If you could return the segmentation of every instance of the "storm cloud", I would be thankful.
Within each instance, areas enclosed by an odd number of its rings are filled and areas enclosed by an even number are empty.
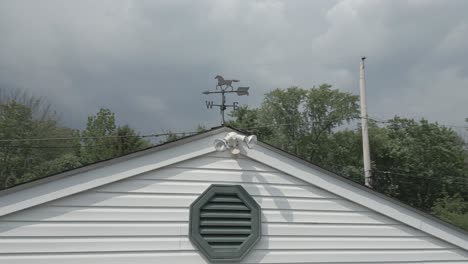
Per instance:
[[[28,90],[34,95],[46,97],[62,115],[63,121],[69,126],[81,128],[85,125],[86,117],[95,113],[101,107],[109,108],[116,113],[120,123],[127,123],[143,133],[192,130],[199,124],[209,127],[220,125],[219,111],[206,109],[204,101],[214,99],[201,94],[205,90],[214,89],[216,74],[241,80],[241,85],[251,87],[250,97],[228,98],[253,107],[258,106],[266,92],[279,87],[299,86],[309,88],[322,83],[331,83],[335,88],[357,94],[359,62],[361,56],[367,56],[367,85],[370,117],[389,118],[395,115],[418,118],[423,117],[449,124],[464,124],[464,118],[468,116],[468,25],[468,1],[425,1],[421,0],[405,1],[348,0],[338,1],[141,1],[122,0],[118,1],[5,0],[0,2],[0,88],[14,87]]]

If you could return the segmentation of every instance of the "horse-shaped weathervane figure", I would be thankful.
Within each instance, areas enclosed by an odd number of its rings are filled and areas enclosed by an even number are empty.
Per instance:
[[[218,75],[214,78],[217,79],[218,83],[216,87],[217,90],[218,88],[218,87],[222,90],[228,89],[226,88],[230,87],[233,91],[234,89],[232,85],[233,82],[239,82],[239,80],[225,80],[222,76]],[[225,86],[224,89],[223,89],[223,85]]]

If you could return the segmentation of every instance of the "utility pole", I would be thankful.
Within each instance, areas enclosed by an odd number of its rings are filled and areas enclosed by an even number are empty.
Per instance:
[[[371,176],[371,167],[370,152],[368,132],[368,123],[367,104],[366,99],[365,76],[365,71],[364,73],[365,67],[364,62],[367,57],[362,57],[360,64],[360,97],[361,119],[362,136],[363,156],[364,170],[365,182],[365,186],[372,188]]]

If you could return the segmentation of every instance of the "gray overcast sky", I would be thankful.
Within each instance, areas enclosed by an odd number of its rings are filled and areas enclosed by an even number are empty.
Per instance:
[[[100,107],[109,108],[116,113],[119,123],[127,123],[143,133],[191,130],[200,124],[210,127],[220,124],[218,111],[206,109],[204,102],[206,98],[201,92],[215,87],[214,76],[218,74],[241,80],[240,84],[251,87],[251,97],[229,98],[251,106],[257,106],[266,92],[277,87],[300,86],[307,88],[326,82],[341,90],[358,93],[358,73],[360,56],[367,56],[367,81],[369,115],[378,118],[387,118],[397,115],[408,117],[424,117],[444,123],[463,125],[468,113],[468,1],[435,0],[391,1],[362,0],[324,1],[231,1],[217,0],[207,1],[101,0],[51,1],[2,0],[0,4],[0,87],[16,87],[28,90],[34,95],[46,97],[62,115],[62,119],[67,125],[79,128],[84,127],[87,116],[96,113]]]

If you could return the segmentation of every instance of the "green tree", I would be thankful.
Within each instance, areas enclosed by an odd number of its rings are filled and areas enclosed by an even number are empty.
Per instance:
[[[332,88],[327,84],[323,84],[318,87],[307,89],[292,87],[285,89],[276,89],[266,94],[263,102],[258,109],[249,109],[245,107],[241,107],[230,115],[236,119],[227,124],[236,127],[259,127],[256,129],[249,129],[249,132],[258,132],[257,136],[263,140],[284,150],[319,164],[331,164],[328,146],[335,129],[355,118],[358,114],[358,97]]]
[[[358,96],[334,90],[328,85],[321,85],[320,87],[307,90],[295,87],[284,89],[277,89],[267,94],[261,106],[253,109],[242,107],[232,113],[233,120],[228,123],[234,127],[247,128],[247,132],[256,134],[261,140],[301,157],[327,169],[362,183],[363,179],[362,156],[362,139],[360,127],[344,129],[343,125],[358,117]],[[429,212],[435,201],[441,197],[444,187],[451,196],[459,192],[462,198],[468,199],[466,190],[468,182],[467,166],[464,160],[466,153],[461,139],[454,131],[436,123],[431,123],[426,120],[417,121],[395,117],[382,126],[370,120],[369,129],[372,166],[376,181],[374,189]]]
[[[165,139],[160,141],[159,143],[162,144],[167,142],[174,141],[181,138],[192,135],[189,133],[182,132],[184,133],[178,133],[170,131],[169,131],[164,134],[166,134]],[[197,129],[196,129],[195,133],[200,133],[206,131],[207,131],[206,127],[202,125],[198,124],[200,125],[197,125]]]
[[[54,161],[63,155],[73,153],[73,149],[69,147],[73,142],[62,141],[54,142],[53,144],[49,141],[24,141],[24,139],[51,137],[70,137],[76,132],[71,129],[60,126],[57,121],[44,116],[38,117],[34,117],[34,112],[30,107],[13,101],[0,104],[0,139],[7,140],[1,142],[0,149],[0,188],[5,188],[16,184],[45,176],[39,168],[46,162]],[[64,169],[57,163],[53,170],[60,171]]]
[[[465,141],[464,143],[465,147],[465,173],[468,178],[468,142]],[[467,119],[466,117],[465,121],[468,125],[468,117]],[[468,126],[466,129],[467,133],[468,131]],[[466,141],[466,138],[465,139]]]
[[[386,145],[381,147],[378,154],[374,154],[374,158],[377,188],[385,192],[389,189],[398,189],[391,194],[413,206],[429,211],[437,199],[441,197],[444,187],[449,194],[461,193],[466,199],[468,194],[466,190],[468,179],[464,171],[464,152],[462,139],[451,129],[423,119],[418,122],[412,119],[396,118],[389,120],[386,128],[386,139],[381,142]]]
[[[259,138],[265,141],[272,136],[273,127],[270,125],[262,123],[262,121],[259,116],[259,109],[255,108],[256,109],[249,109],[248,106],[240,106],[234,111],[229,114],[234,119],[226,122],[226,125],[250,133],[255,134]]]
[[[296,87],[292,87],[287,89],[276,89],[266,94],[258,113],[262,124],[274,125],[271,136],[269,137],[268,141],[291,153],[298,155],[301,153],[299,142],[299,139],[305,135],[304,127],[306,127],[304,115],[302,111],[305,104],[305,100],[307,95],[307,91],[301,88]]]
[[[37,97],[32,95],[26,91],[21,89],[16,89],[0,88],[0,104],[7,104],[14,101],[18,104],[22,105],[31,110],[32,118],[37,121],[58,120],[58,115],[52,108],[51,104],[46,101],[44,97]]]
[[[452,130],[436,123],[431,123],[426,120],[416,121],[412,119],[395,118],[387,121],[387,125],[380,127],[370,121],[369,132],[371,151],[371,157],[374,180],[374,189],[400,200],[408,204],[429,212],[436,200],[442,196],[444,188],[448,194],[453,195],[459,193],[463,198],[467,199],[468,178],[466,174],[466,165],[464,165],[464,153],[462,139]],[[319,165],[362,183],[362,144],[361,131],[359,127],[353,130],[346,129],[334,132],[330,138],[322,155],[327,156]]]
[[[5,188],[12,185],[21,179],[21,178],[28,170],[33,151],[29,142],[20,145],[13,141],[14,142],[2,142],[0,155],[1,161],[0,167],[1,183],[1,187]],[[30,138],[34,136],[33,130],[34,124],[32,118],[30,109],[13,101],[11,103],[0,105],[0,138],[5,139],[9,139]]]
[[[343,130],[334,132],[329,136],[325,146],[323,148],[323,152],[321,155],[324,157],[319,165],[340,175],[348,177],[357,182],[363,183],[362,149],[361,142],[361,135],[358,130],[344,129]]]
[[[321,164],[326,167],[335,162],[327,153],[332,151],[329,146],[333,138],[334,130],[358,117],[359,113],[358,97],[349,93],[343,92],[336,89],[331,89],[331,85],[324,84],[316,88],[310,89],[307,94],[305,113],[306,119],[305,124],[307,124],[307,133],[303,140],[299,141],[301,145],[305,146],[306,159],[314,161]]]
[[[80,156],[82,163],[86,164],[115,157],[115,138],[111,138],[111,136],[115,136],[116,129],[117,127],[115,123],[115,115],[108,109],[100,109],[98,113],[94,116],[88,116],[87,126],[85,130],[81,132],[82,142],[82,148],[80,152]]]
[[[138,136],[136,132],[127,125],[121,126],[117,126],[115,120],[115,114],[108,109],[100,109],[96,115],[88,117],[87,128],[81,133],[82,141],[82,146],[79,154],[81,163],[86,164],[98,161],[109,159],[120,156],[140,150],[149,146],[149,142]]]
[[[114,156],[121,156],[149,147],[150,145],[148,141],[144,140],[140,137],[138,135],[134,130],[127,125],[122,126],[118,126],[116,130],[116,134],[117,138],[115,138],[114,147]]]
[[[74,169],[78,167],[82,166],[82,164],[77,156],[72,153],[66,153],[54,159],[45,161],[37,166],[35,169],[35,174],[30,179],[36,178],[42,176],[52,175],[58,173]]]
[[[458,194],[451,196],[444,192],[444,196],[438,199],[437,200],[432,208],[432,213],[436,216],[444,220],[460,227],[468,231],[468,203]]]

